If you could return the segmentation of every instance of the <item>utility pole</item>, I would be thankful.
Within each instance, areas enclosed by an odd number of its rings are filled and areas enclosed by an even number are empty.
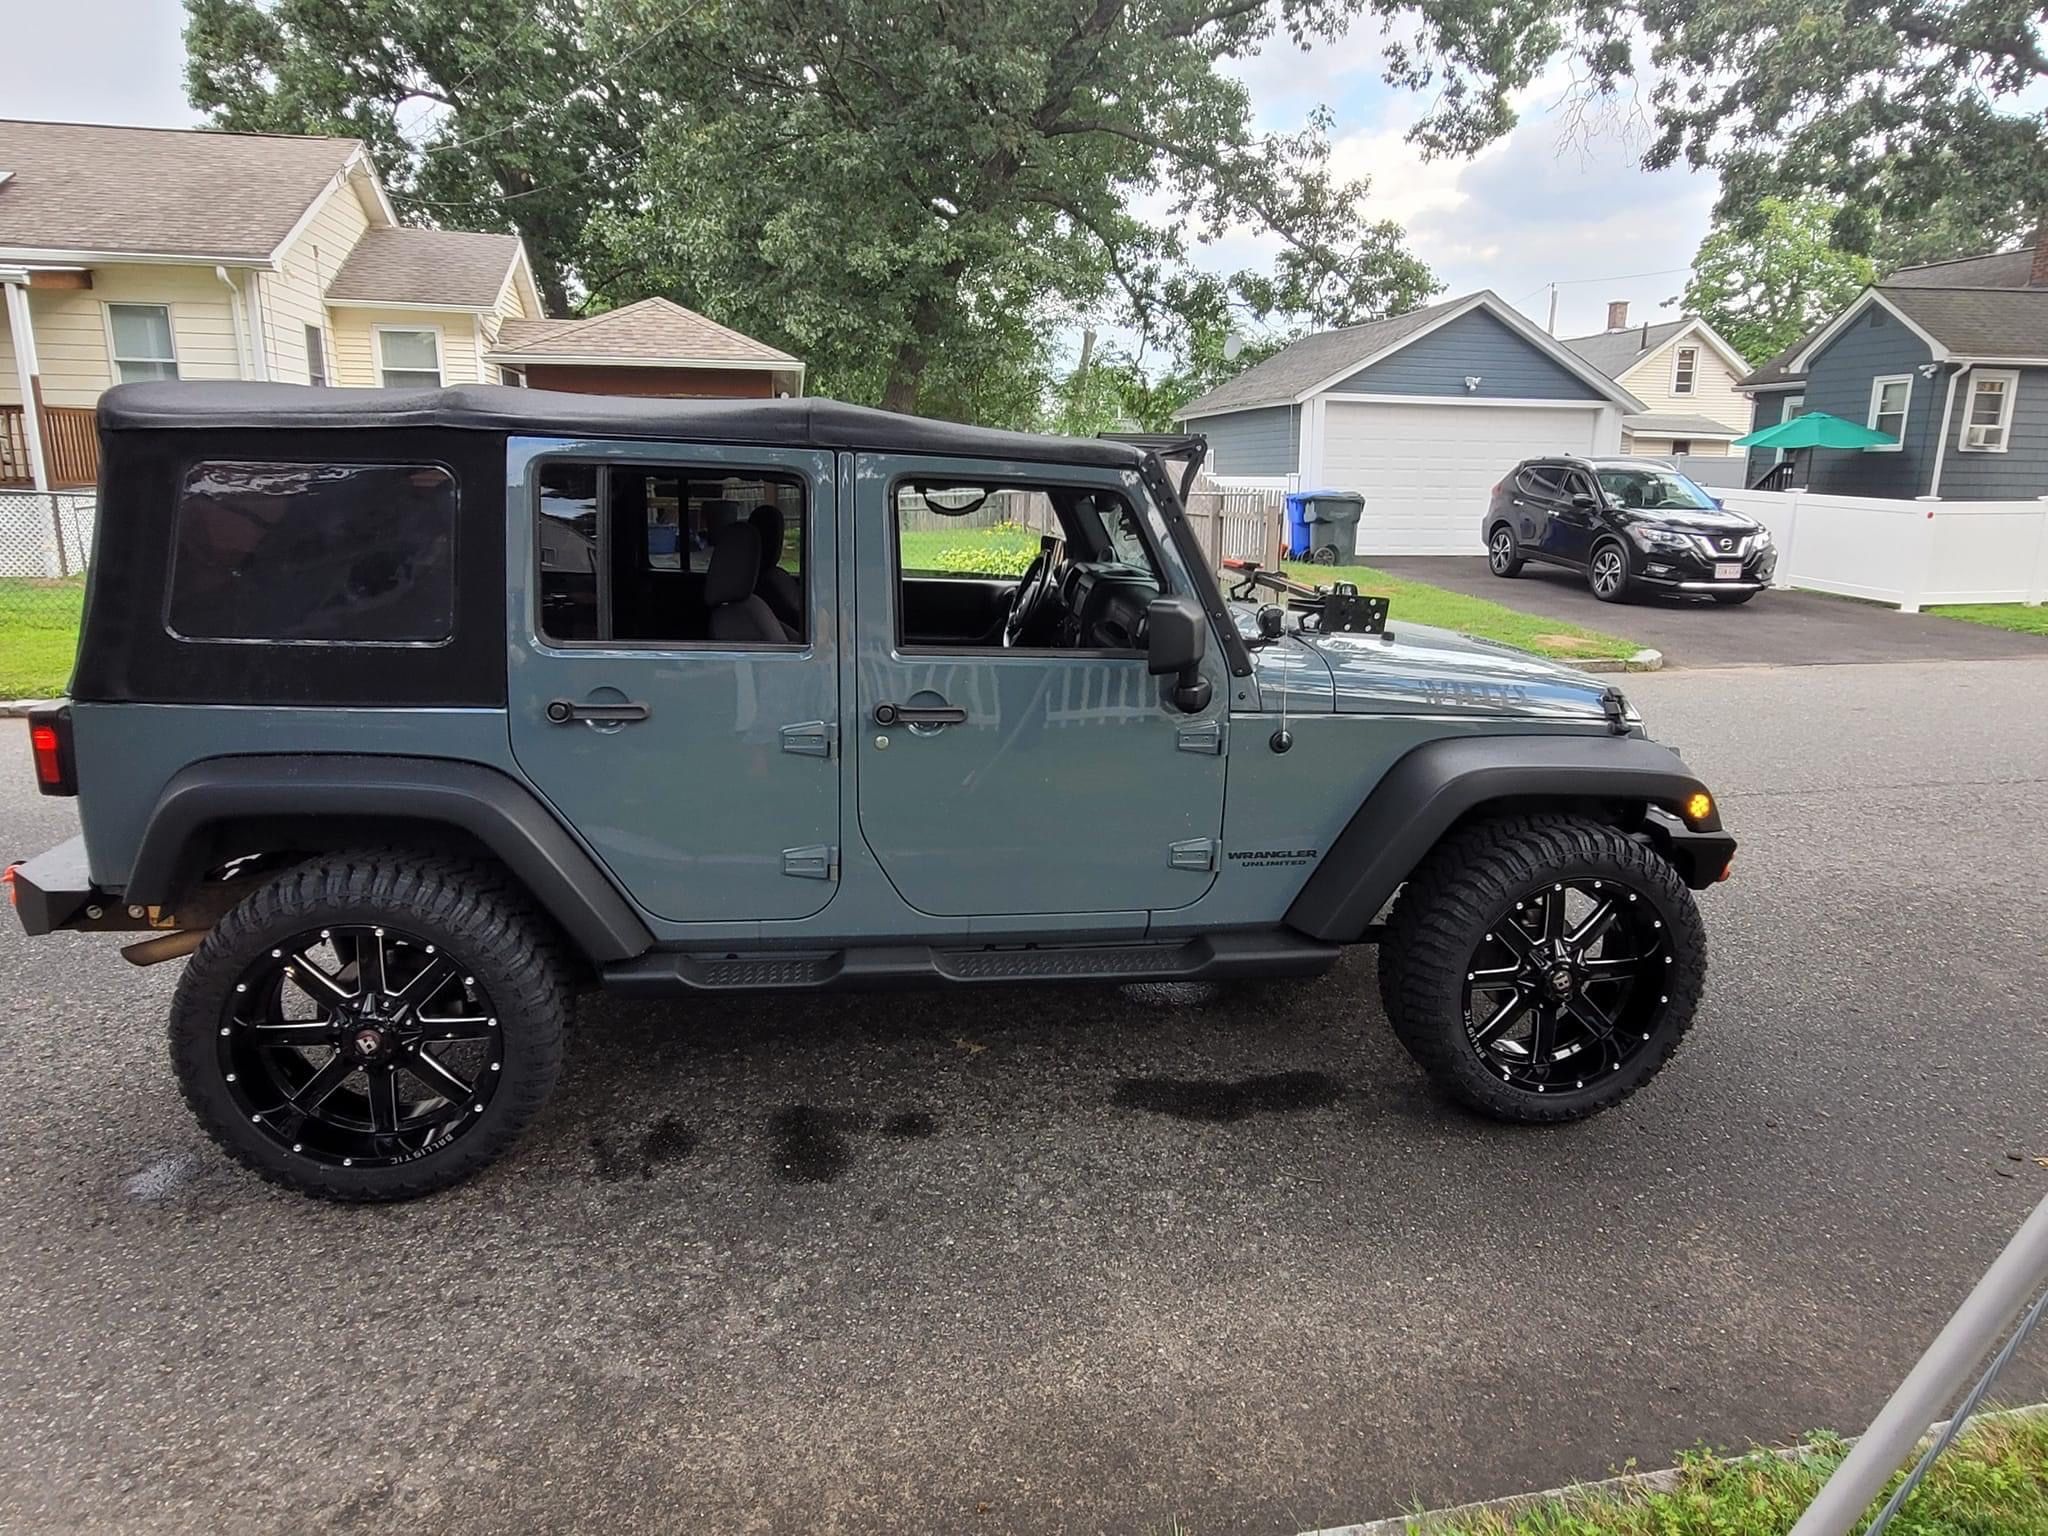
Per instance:
[[[1550,297],[1547,327],[1548,334],[1554,337],[1556,332],[1556,326],[1558,295],[1558,284],[1553,281],[1550,285]]]

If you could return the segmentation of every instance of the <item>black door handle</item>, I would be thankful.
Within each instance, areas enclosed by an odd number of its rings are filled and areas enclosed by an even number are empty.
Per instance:
[[[649,718],[651,711],[647,704],[636,702],[613,704],[577,704],[565,699],[555,699],[546,706],[545,713],[548,720],[556,724],[579,722],[598,724],[638,723]]]
[[[964,708],[948,706],[934,707],[908,707],[885,702],[877,704],[873,711],[874,724],[884,727],[897,724],[914,725],[944,725],[965,723],[969,716]]]

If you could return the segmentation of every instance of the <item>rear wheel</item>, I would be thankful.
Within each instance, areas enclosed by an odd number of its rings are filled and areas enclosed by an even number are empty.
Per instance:
[[[1617,603],[1626,601],[1629,595],[1629,581],[1626,552],[1616,543],[1609,541],[1595,547],[1588,570],[1589,585],[1596,598],[1605,602]]]
[[[1477,824],[1440,845],[1404,888],[1380,951],[1380,982],[1387,1015],[1403,1044],[1441,1088],[1496,1119],[1546,1124],[1582,1118],[1623,1100],[1650,1079],[1673,1054],[1691,1023],[1705,979],[1705,934],[1690,892],[1662,856],[1607,824],[1565,815],[1540,815]]]
[[[394,1201],[458,1183],[504,1151],[539,1110],[558,1075],[571,1003],[551,934],[499,872],[487,865],[394,852],[335,854],[298,866],[258,889],[216,925],[179,980],[170,1026],[173,1061],[185,1097],[204,1128],[230,1155],[268,1180],[310,1195],[345,1201]]]
[[[1738,606],[1748,603],[1756,595],[1755,591],[1713,594],[1714,601],[1718,604],[1726,606]]]
[[[1514,533],[1505,523],[1492,530],[1488,545],[1488,559],[1490,571],[1497,577],[1510,578],[1518,575],[1525,564],[1518,552],[1518,546]]]

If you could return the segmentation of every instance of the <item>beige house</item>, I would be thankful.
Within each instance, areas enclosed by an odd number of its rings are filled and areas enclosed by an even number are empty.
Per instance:
[[[1749,401],[1735,386],[1750,371],[1747,362],[1701,318],[1691,316],[1656,324],[1628,325],[1626,302],[1608,305],[1608,329],[1594,335],[1564,339],[1561,344],[1637,397],[1646,409],[1623,416],[1621,451],[1626,454],[1727,456],[1733,439],[1748,431]]]
[[[800,394],[802,362],[662,299],[582,320],[548,320],[521,241],[513,235],[402,227],[359,140],[0,120],[0,486],[90,486],[98,474],[94,404],[114,383],[156,379],[240,379],[360,387],[510,382],[600,392],[676,395]]]

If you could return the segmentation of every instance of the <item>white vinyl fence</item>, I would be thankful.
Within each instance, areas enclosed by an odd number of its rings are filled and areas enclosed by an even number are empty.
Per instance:
[[[1722,491],[1723,505],[1757,518],[1770,530],[1779,550],[1775,584],[1892,603],[1908,613],[1936,604],[2003,603],[2041,604],[2048,595],[2048,498],[2019,501],[1908,501],[1789,492]]]

